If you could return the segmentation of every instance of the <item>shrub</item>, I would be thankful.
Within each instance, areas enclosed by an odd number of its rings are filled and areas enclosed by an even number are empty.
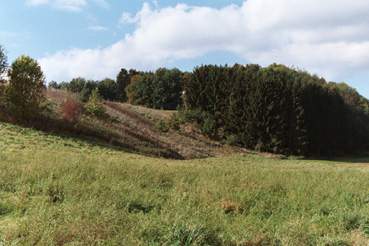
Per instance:
[[[79,94],[79,100],[83,101],[81,102],[86,102],[88,101],[90,96],[91,96],[91,92],[90,88],[84,87],[80,93]]]
[[[116,115],[114,116],[110,116],[110,122],[113,123],[118,122],[118,116]]]
[[[202,120],[203,118],[201,130],[204,135],[211,137],[216,137],[218,128],[216,118],[209,113],[204,111],[202,115]]]
[[[79,103],[71,101],[67,101],[62,103],[61,108],[62,112],[62,116],[63,118],[73,122],[76,122],[81,111],[81,108]]]
[[[224,145],[225,144],[233,146],[237,146],[240,142],[240,139],[238,135],[232,134],[233,135],[228,135],[224,137],[226,138],[221,141]]]
[[[170,118],[167,122],[168,127],[171,129],[175,130],[179,130],[180,128],[180,124],[183,123],[184,123],[181,119],[180,115],[177,113],[173,113]]]
[[[174,112],[168,120],[160,120],[156,123],[155,128],[162,132],[167,132],[171,129],[176,131],[180,130],[180,125],[184,123],[185,123],[185,121],[183,117],[179,114]]]
[[[218,136],[218,123],[216,118],[208,112],[200,110],[199,108],[191,110],[187,109],[182,111],[179,111],[179,114],[175,114],[171,117],[171,121],[173,121],[173,124],[178,121],[178,124],[182,124],[186,122],[189,122],[203,134],[208,137],[215,138]]]
[[[99,94],[97,89],[96,89],[94,90],[93,90],[88,102],[85,106],[85,109],[92,115],[96,117],[102,117],[104,114],[106,110],[105,106],[103,105],[101,96]]]
[[[165,120],[160,120],[156,123],[155,128],[158,130],[162,132],[168,132],[170,128],[169,129],[168,125]]]

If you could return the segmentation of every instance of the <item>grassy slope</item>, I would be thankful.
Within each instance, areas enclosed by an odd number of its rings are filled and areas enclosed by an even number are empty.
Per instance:
[[[163,133],[155,129],[155,124],[158,120],[169,118],[173,111],[163,111],[150,109],[138,106],[109,102],[105,102],[106,112],[107,116],[103,119],[93,118],[87,114],[81,113],[75,128],[81,128],[83,132],[80,136],[98,141],[116,145],[137,152],[143,153],[154,156],[162,156],[174,159],[187,159],[213,157],[229,155],[231,153],[243,153],[242,149],[234,147],[224,146],[214,141],[202,137],[194,132],[176,131],[171,131],[167,133]],[[65,91],[55,90],[48,90],[48,95],[50,103],[50,114],[52,118],[60,121],[64,121],[60,112],[60,104],[66,99],[74,101],[78,101],[78,96]],[[111,121],[112,117],[116,120]]]
[[[369,245],[369,219],[369,166],[345,165],[324,162],[270,159],[256,155],[236,156],[182,161],[153,158],[117,150],[81,140],[61,137],[2,123],[0,127],[0,244],[29,245],[181,245],[192,239],[200,245],[208,244],[213,245]]]

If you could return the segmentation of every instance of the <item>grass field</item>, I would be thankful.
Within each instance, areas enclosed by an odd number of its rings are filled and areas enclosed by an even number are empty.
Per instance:
[[[0,245],[369,245],[369,167],[361,164],[365,159],[336,162],[272,159],[255,153],[239,156],[190,160],[171,160],[151,157],[127,152],[91,142],[48,134],[0,122]]]

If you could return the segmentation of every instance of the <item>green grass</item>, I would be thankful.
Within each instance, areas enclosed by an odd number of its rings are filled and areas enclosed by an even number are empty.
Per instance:
[[[37,149],[38,150],[60,151],[77,152],[94,152],[98,153],[111,152],[111,150],[116,150],[120,149],[120,148],[105,144],[80,139],[71,137],[66,135],[65,136],[48,133],[43,132],[6,123],[0,122],[0,149],[7,152],[20,150],[22,149],[33,150]]]
[[[72,138],[66,138],[1,123],[0,132],[0,245],[369,245],[369,167],[355,164],[346,165],[330,162],[299,160],[280,160],[267,158],[254,154],[239,156],[181,161],[147,157]]]

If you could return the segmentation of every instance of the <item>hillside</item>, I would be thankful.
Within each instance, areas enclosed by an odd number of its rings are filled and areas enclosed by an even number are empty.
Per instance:
[[[174,131],[164,132],[157,129],[156,125],[158,121],[166,121],[175,111],[156,110],[134,105],[106,101],[102,102],[106,111],[102,117],[95,117],[88,113],[84,108],[85,104],[79,100],[79,95],[68,91],[49,89],[47,91],[47,107],[41,114],[26,118],[22,118],[8,113],[5,105],[0,102],[0,122],[6,122],[29,128],[40,130],[48,134],[52,133],[58,136],[69,138],[70,137],[79,138],[95,142],[125,151],[172,159],[188,159],[224,156],[237,153],[242,154],[245,150],[240,148],[222,145],[219,142],[213,141],[194,131],[191,126],[187,126],[185,131]],[[64,116],[63,105],[66,101],[76,105],[76,119],[71,119]]]
[[[76,136],[85,138],[123,148],[123,149],[146,154],[154,156],[178,159],[187,159],[213,157],[218,157],[238,153],[242,154],[245,150],[235,147],[226,146],[211,140],[191,130],[190,125],[187,131],[171,131],[167,133],[157,130],[155,126],[158,121],[168,119],[174,111],[170,111],[156,110],[134,105],[105,101],[106,115],[102,120],[94,118],[82,112],[79,117],[78,123],[71,126],[72,130],[65,129],[66,134],[77,133]],[[65,91],[49,89],[48,96],[50,103],[50,107],[49,117],[60,120],[66,123],[60,111],[60,105],[66,100],[78,102],[78,95]],[[53,127],[52,131],[59,131]],[[39,127],[43,129],[44,125]]]
[[[100,143],[46,133],[1,122],[0,130],[0,245],[7,245],[368,245],[369,211],[368,203],[369,167],[355,164],[347,165],[333,162],[271,159],[254,153],[245,155],[191,160],[171,160],[130,153]]]

